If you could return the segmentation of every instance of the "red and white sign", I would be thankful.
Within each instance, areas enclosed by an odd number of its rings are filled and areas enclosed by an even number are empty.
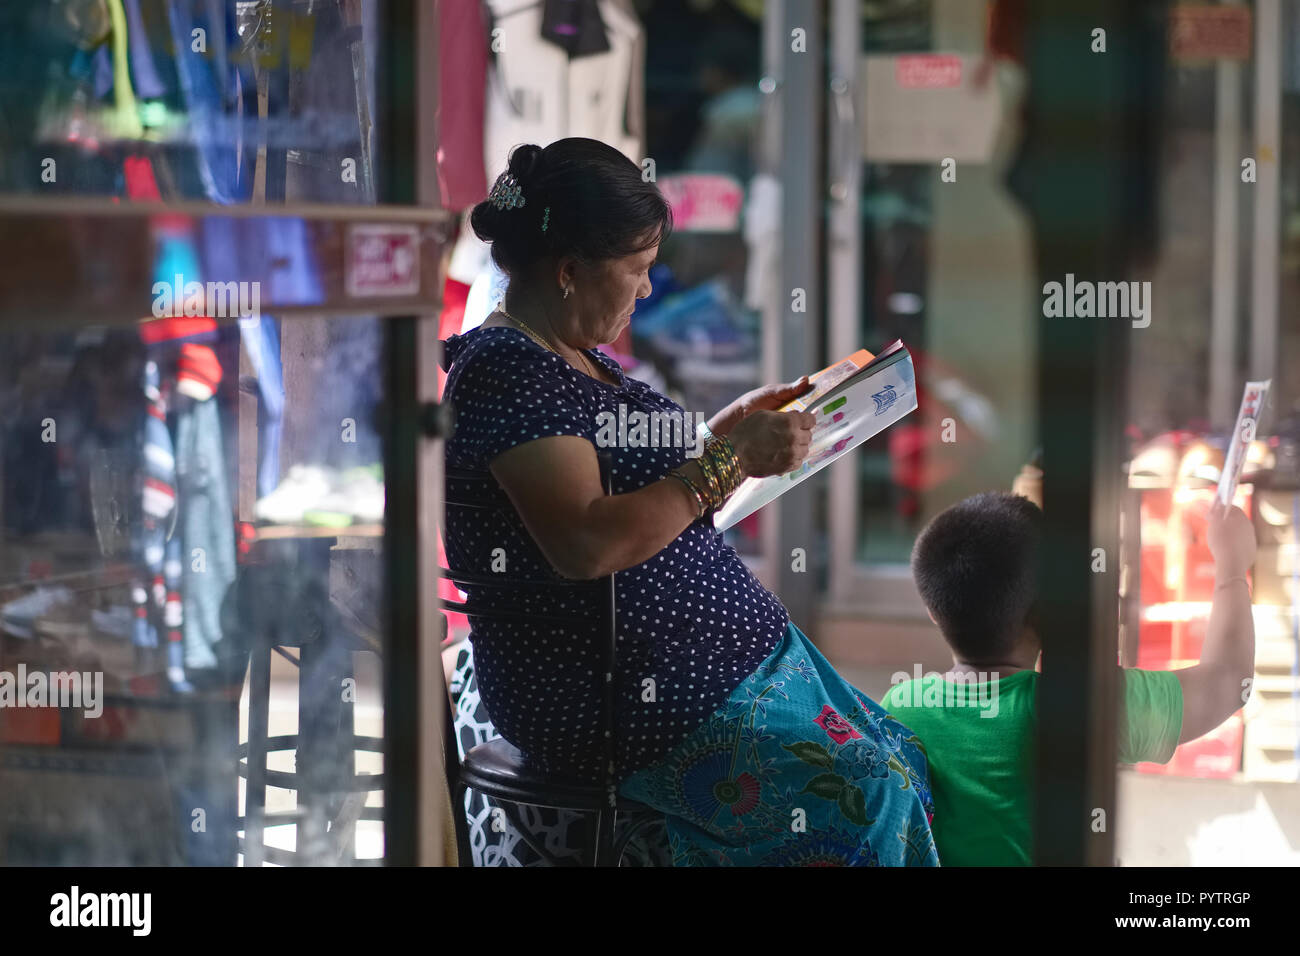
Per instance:
[[[734,232],[740,229],[740,214],[744,199],[744,188],[733,176],[711,173],[668,174],[658,180],[659,188],[672,207],[675,230],[690,232]]]
[[[407,296],[418,294],[420,286],[419,261],[419,233],[417,225],[356,225],[349,230],[345,267],[347,295],[354,298]]]
[[[977,89],[971,81],[978,55],[929,53],[898,55],[867,54],[862,59],[858,85],[863,159],[883,163],[935,163],[949,158],[961,162],[988,163],[1001,122],[1001,101],[997,84],[987,84]]]
[[[898,87],[906,89],[922,89],[955,88],[961,86],[962,78],[962,62],[960,56],[947,54],[919,54],[901,56],[897,58],[895,66],[895,77]]]
[[[1173,7],[1170,13],[1169,36],[1171,54],[1174,59],[1185,61],[1204,61],[1218,59],[1245,60],[1250,58],[1252,46],[1252,25],[1250,8],[1243,6],[1220,6],[1181,4]]]

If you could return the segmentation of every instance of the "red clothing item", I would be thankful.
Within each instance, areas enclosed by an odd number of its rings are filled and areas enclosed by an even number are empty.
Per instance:
[[[207,400],[213,396],[222,378],[222,369],[220,363],[212,349],[206,346],[188,343],[181,346],[181,352],[178,362],[178,391],[199,400]]]
[[[1027,16],[1026,0],[992,0],[988,10],[987,44],[988,53],[995,59],[1008,59],[1025,66],[1024,46],[1025,42],[1025,29]]]
[[[151,161],[145,156],[127,156],[123,162],[123,168],[126,191],[129,198],[138,201],[162,201],[153,171]]]
[[[210,338],[216,334],[218,326],[214,319],[206,317],[168,317],[142,321],[138,327],[141,340],[145,345],[152,345],[166,341],[175,341],[194,338]]]
[[[467,208],[486,198],[487,186],[483,151],[488,57],[488,38],[481,0],[458,0],[439,4],[439,66],[440,100],[437,110],[438,147],[436,160],[441,200],[444,209],[459,210]]]
[[[449,337],[460,333],[463,325],[470,285],[448,277],[444,281],[443,306],[440,316],[438,338],[445,342]],[[438,367],[438,393],[440,397],[447,373],[444,368]]]
[[[443,309],[440,318],[439,339],[444,340],[461,332],[470,285],[447,277],[444,282]],[[445,609],[443,613],[448,623],[448,640],[452,640],[453,633],[467,630],[469,626],[468,618],[463,614]],[[440,578],[438,584],[438,595],[441,599],[462,602],[465,598],[453,582],[445,578]],[[447,373],[442,367],[437,369],[438,383],[438,396],[441,401]],[[440,566],[447,567],[447,560],[440,534],[438,544],[438,559]]]

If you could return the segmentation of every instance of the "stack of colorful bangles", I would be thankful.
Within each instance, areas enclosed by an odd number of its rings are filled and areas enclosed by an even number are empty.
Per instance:
[[[705,487],[701,489],[690,477],[678,470],[671,471],[670,475],[683,482],[696,499],[698,510],[697,517],[702,517],[708,512],[720,506],[736,489],[745,477],[740,465],[740,461],[730,441],[724,436],[714,436],[710,432],[702,453],[697,461],[703,475]]]

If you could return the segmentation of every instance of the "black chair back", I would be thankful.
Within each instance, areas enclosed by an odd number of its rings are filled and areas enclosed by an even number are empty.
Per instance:
[[[617,807],[616,722],[617,658],[615,577],[612,573],[599,580],[602,634],[600,666],[603,677],[601,723],[603,754],[602,778],[603,808],[597,813],[592,866],[618,865],[614,844],[614,827]],[[481,601],[460,601],[441,600],[442,608],[486,619],[584,625],[590,623],[585,616],[527,614],[494,607]],[[509,586],[566,587],[590,587],[592,582],[560,579],[543,581],[518,579],[499,574],[486,575],[441,568],[440,573],[458,585],[477,587]],[[447,767],[449,792],[454,795],[461,792],[461,770],[452,712],[448,701],[445,762]],[[445,499],[445,506],[491,511],[504,507],[499,503],[485,503],[484,499],[470,496],[462,497],[448,494]],[[456,821],[461,865],[470,865],[464,806],[452,807]],[[448,468],[445,473],[449,481],[495,483],[490,475]],[[603,486],[607,494],[613,494],[612,456],[598,451]],[[539,792],[536,805],[553,806],[555,801]]]

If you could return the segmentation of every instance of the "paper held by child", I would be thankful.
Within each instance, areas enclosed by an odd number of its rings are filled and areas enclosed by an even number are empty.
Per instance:
[[[817,417],[807,458],[799,468],[785,475],[746,479],[715,515],[714,524],[718,530],[726,530],[917,408],[915,373],[910,355],[901,341],[894,340],[877,356],[863,349],[809,377],[814,390],[782,406],[779,411],[810,411]]]
[[[1226,505],[1231,505],[1250,444],[1255,438],[1258,421],[1271,384],[1270,380],[1247,382],[1239,412],[1229,443],[1217,491],[1217,498]]]

